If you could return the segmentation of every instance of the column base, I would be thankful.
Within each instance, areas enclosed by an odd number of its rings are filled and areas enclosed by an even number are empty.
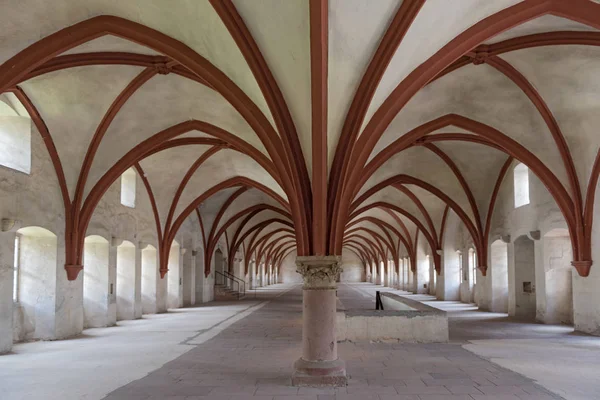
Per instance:
[[[292,386],[303,387],[343,387],[347,386],[348,380],[344,361],[340,359],[333,361],[328,361],[316,362],[306,361],[301,358],[294,363],[294,372],[292,376]]]

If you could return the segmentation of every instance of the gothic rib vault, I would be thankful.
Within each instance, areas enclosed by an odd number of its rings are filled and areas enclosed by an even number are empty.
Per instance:
[[[252,261],[278,267],[291,252],[299,256],[355,254],[367,271],[390,259],[398,272],[402,259],[409,258],[413,272],[426,253],[438,274],[443,270],[447,225],[459,225],[475,251],[482,277],[488,269],[491,242],[501,236],[557,227],[568,230],[578,279],[574,287],[576,303],[598,304],[600,277],[592,261],[599,258],[596,190],[600,168],[598,154],[600,42],[600,3],[587,0],[474,0],[454,2],[439,0],[269,0],[220,0],[179,2],[91,0],[85,3],[61,0],[48,3],[20,0],[0,6],[0,101],[18,115],[31,117],[33,134],[42,138],[32,156],[43,164],[27,178],[2,170],[8,184],[0,188],[0,216],[47,229],[59,236],[60,259],[69,281],[76,281],[86,266],[83,255],[86,236],[112,231],[103,220],[118,217],[138,226],[129,234],[157,248],[161,278],[169,274],[169,253],[183,226],[197,225],[206,276],[210,273],[214,251],[222,247],[232,268],[236,253],[242,253],[247,273]],[[518,161],[526,165],[535,176],[536,204],[526,215],[511,216],[510,194],[501,187]],[[105,196],[128,168],[134,168],[145,188],[137,210],[117,211]],[[597,331],[600,321],[598,307],[582,306],[574,324],[587,331]]]

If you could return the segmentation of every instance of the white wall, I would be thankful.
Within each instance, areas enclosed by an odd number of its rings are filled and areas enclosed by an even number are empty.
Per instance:
[[[417,245],[417,268],[416,273],[413,274],[413,280],[412,293],[428,293],[430,276],[430,264],[427,255],[431,250],[428,243],[420,233]]]
[[[577,272],[569,265],[572,260],[572,251],[570,239],[567,232],[557,232],[556,230],[547,234],[541,239],[542,253],[543,258],[539,264],[539,273],[543,275],[543,279],[541,279],[537,294],[537,306],[536,319],[546,323],[560,323],[573,324],[573,280],[572,275]]]
[[[342,252],[342,257],[341,262],[343,270],[340,277],[340,282],[364,282],[366,279],[365,268],[362,262],[355,253],[354,253],[345,249]]]
[[[152,314],[157,312],[157,282],[159,278],[158,271],[158,257],[156,247],[149,245],[142,250],[141,251],[141,284],[142,306],[142,310],[143,314]]]
[[[522,318],[534,319],[536,315],[536,295],[537,287],[533,288],[531,293],[528,293],[523,286],[527,283],[532,285],[536,285],[535,266],[535,246],[534,241],[525,236],[520,236],[514,242],[514,258],[515,310],[514,315]]]
[[[508,290],[509,285],[508,272],[508,245],[500,240],[495,240],[490,247],[490,258],[491,262],[488,268],[486,279],[489,277],[491,294],[490,311],[506,313],[508,312],[508,299],[509,295]]]
[[[279,278],[279,282],[288,284],[293,283],[302,283],[303,281],[302,276],[296,272],[296,266],[295,262],[297,257],[296,251],[293,251],[285,257],[282,262],[280,269]]]
[[[457,243],[458,237],[458,233],[461,222],[459,218],[454,211],[449,210],[447,216],[444,233],[442,247],[443,252],[441,274],[438,278],[438,283],[437,298],[441,300],[450,300],[455,301],[460,299],[460,286],[461,280],[459,264],[459,255],[457,252],[461,244]]]
[[[168,284],[168,295],[167,308],[180,308],[183,304],[183,300],[182,279],[182,274],[181,249],[178,243],[174,242],[170,250],[168,261],[168,268],[169,270],[167,274]]]
[[[443,273],[438,282],[437,296],[441,299],[469,302],[474,297],[477,304],[483,309],[523,316],[547,323],[574,323],[576,329],[594,334],[600,334],[600,296],[597,289],[600,285],[600,275],[593,268],[589,278],[580,278],[570,263],[572,259],[570,241],[564,234],[562,238],[556,237],[557,229],[566,232],[566,224],[556,204],[542,183],[530,172],[529,178],[530,190],[530,204],[514,208],[513,171],[511,166],[500,188],[491,222],[487,264],[488,269],[486,278],[478,272],[475,290],[469,282],[450,282],[449,277],[457,272],[458,264],[457,250],[463,251],[463,268],[468,269],[468,249],[472,244],[472,239],[454,213],[449,212],[444,235]],[[537,230],[542,239],[528,242],[527,251],[514,243],[519,237],[526,237]],[[535,288],[535,293],[523,294],[523,281],[531,281]],[[593,253],[600,258],[600,246],[593,246]],[[504,244],[497,240],[501,237],[510,238],[510,243]],[[600,234],[596,217],[594,228],[594,235]],[[501,243],[502,249],[492,249],[493,242]],[[596,197],[596,209],[600,209],[600,201]]]
[[[110,301],[109,294],[110,287],[108,271],[109,269],[109,244],[108,240],[98,235],[91,235],[86,238],[84,249],[84,265],[86,266],[82,272],[83,280],[84,327],[88,328],[95,327],[103,327],[109,325],[109,305]]]
[[[136,297],[136,281],[139,281],[136,269],[136,248],[134,244],[125,240],[121,245],[117,247],[117,270],[116,285],[117,307],[117,320],[128,320],[135,319]]]
[[[16,232],[0,232],[0,353],[8,352],[11,349],[13,340],[13,299],[12,295],[13,287],[13,276],[14,240]],[[16,330],[20,330],[19,326]]]
[[[14,334],[19,340],[42,339],[52,339],[56,337],[56,298],[57,238],[51,232],[37,228],[24,228],[18,232],[22,234],[21,238],[19,287],[20,330]]]

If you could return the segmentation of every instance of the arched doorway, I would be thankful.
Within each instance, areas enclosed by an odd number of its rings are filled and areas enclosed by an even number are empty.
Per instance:
[[[168,287],[167,308],[180,308],[182,305],[182,287],[181,264],[180,260],[181,256],[180,251],[180,244],[174,240],[170,250],[168,261],[168,274],[167,272]]]
[[[573,269],[570,264],[573,258],[572,253],[571,240],[567,229],[554,229],[545,234],[542,240],[543,248],[543,270],[544,278],[541,283],[546,287],[538,287],[538,319],[546,323],[556,323],[573,324],[573,301],[572,274]]]
[[[109,241],[100,235],[92,235],[85,238],[84,249],[83,289],[84,307],[84,327],[87,328],[108,326],[113,324],[112,320],[109,316],[110,297],[114,291],[110,284],[109,275]]]
[[[491,244],[490,251],[491,264],[487,274],[492,283],[488,286],[491,288],[491,298],[490,311],[494,312],[507,313],[508,311],[508,244],[500,240],[496,240]]]
[[[157,259],[157,252],[155,246],[149,245],[141,251],[141,283],[142,305],[142,310],[143,314],[152,314],[157,312],[157,280],[158,276]]]
[[[134,244],[128,241],[123,241],[117,248],[116,285],[117,307],[117,320],[128,320],[135,319],[135,292],[136,270],[136,248]]]
[[[478,272],[477,264],[476,253],[474,248],[469,248],[468,253],[468,271],[470,294],[470,301],[474,303],[476,302],[476,296],[475,296],[477,288],[477,270]]]
[[[433,265],[432,259],[428,253],[426,257],[429,273],[429,288],[428,292],[431,296],[436,294],[437,274]]]
[[[514,261],[515,303],[514,315],[516,316],[533,320],[536,316],[536,298],[535,275],[535,256],[534,241],[525,235],[517,238],[514,242]]]
[[[226,280],[224,276],[225,266],[224,257],[222,252],[220,249],[216,249],[214,257],[215,271],[215,283],[221,285],[226,285]]]
[[[198,248],[193,256],[195,257],[194,269],[195,267],[195,279],[192,284],[195,291],[195,304],[203,303],[204,291],[204,287],[205,277],[203,257],[204,257],[203,248]]]
[[[14,326],[15,337],[18,341],[36,339],[51,339],[55,337],[56,291],[57,251],[57,236],[49,230],[36,226],[23,228],[17,231],[15,262],[17,270],[16,274],[16,302],[18,309]]]

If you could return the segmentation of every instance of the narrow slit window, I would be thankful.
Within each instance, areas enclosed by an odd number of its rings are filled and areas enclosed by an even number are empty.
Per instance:
[[[135,208],[136,192],[136,175],[135,171],[131,168],[130,168],[124,172],[121,177],[121,204],[131,208]]]
[[[529,168],[520,162],[514,169],[514,192],[515,208],[521,207],[530,203],[529,194]]]

